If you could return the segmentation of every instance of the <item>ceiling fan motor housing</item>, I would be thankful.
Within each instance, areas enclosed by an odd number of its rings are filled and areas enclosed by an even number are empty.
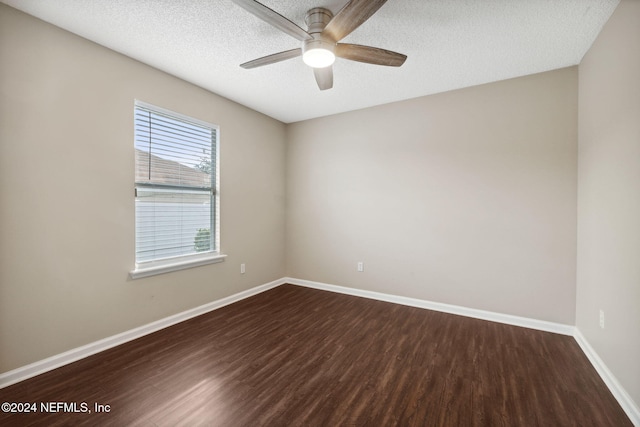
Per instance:
[[[306,13],[305,22],[308,28],[307,32],[312,36],[312,39],[303,42],[302,50],[303,54],[308,51],[314,49],[322,49],[327,50],[333,53],[335,50],[336,41],[321,33],[325,27],[334,16],[330,10],[323,8],[313,8]]]

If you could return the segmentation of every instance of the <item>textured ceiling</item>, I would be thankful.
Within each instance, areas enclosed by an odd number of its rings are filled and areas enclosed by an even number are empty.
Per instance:
[[[409,58],[401,68],[383,67],[337,59],[334,65],[334,88],[325,92],[318,89],[311,70],[298,58],[251,70],[240,69],[239,64],[259,57],[300,46],[300,42],[263,22],[228,0],[0,0],[4,3],[119,52],[287,123],[574,65],[578,64],[617,5],[620,0],[390,0],[370,19],[346,38],[344,42],[376,46],[406,54]],[[345,4],[346,0],[262,0],[265,4],[304,28],[304,13],[313,7],[326,7],[335,13]]]

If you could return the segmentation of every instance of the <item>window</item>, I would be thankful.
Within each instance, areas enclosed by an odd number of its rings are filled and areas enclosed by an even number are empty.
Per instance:
[[[219,242],[217,224],[218,201],[217,180],[217,155],[219,131],[216,126],[137,101],[134,114],[135,134],[135,238],[136,269],[130,274],[135,278],[222,260],[218,253]]]

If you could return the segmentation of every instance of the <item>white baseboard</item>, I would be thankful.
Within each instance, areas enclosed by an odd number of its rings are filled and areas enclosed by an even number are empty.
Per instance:
[[[640,411],[633,400],[575,326],[556,323],[521,317],[474,309],[458,306],[376,292],[287,277],[282,282],[306,287],[367,298],[458,315],[545,331],[571,336],[576,340],[578,344],[634,425],[640,427]]]
[[[0,374],[0,389],[5,387],[68,364],[116,346],[141,337],[192,318],[204,314],[286,283],[282,278],[275,281],[249,289],[221,299],[185,311],[124,332],[53,356],[13,370]]]
[[[286,277],[165,318],[86,345],[10,371],[0,374],[0,389],[111,348],[225,306],[287,283],[317,289],[426,309],[544,331],[573,336],[585,354],[634,425],[640,427],[640,409],[575,326],[504,314],[382,293]]]
[[[420,308],[496,322],[566,335],[573,336],[575,326],[510,315],[475,309],[459,306],[388,294],[358,289],[287,277],[283,279],[285,283],[334,292],[367,298]]]
[[[605,364],[588,342],[577,327],[575,329],[574,338],[598,373],[632,422],[636,427],[640,427],[640,409]]]

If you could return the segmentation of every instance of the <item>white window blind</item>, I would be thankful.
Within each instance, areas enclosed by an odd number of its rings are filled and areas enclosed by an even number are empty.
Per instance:
[[[137,102],[135,108],[135,170],[136,260],[137,264],[198,254],[216,252],[216,205],[216,172],[217,127],[162,109]]]

